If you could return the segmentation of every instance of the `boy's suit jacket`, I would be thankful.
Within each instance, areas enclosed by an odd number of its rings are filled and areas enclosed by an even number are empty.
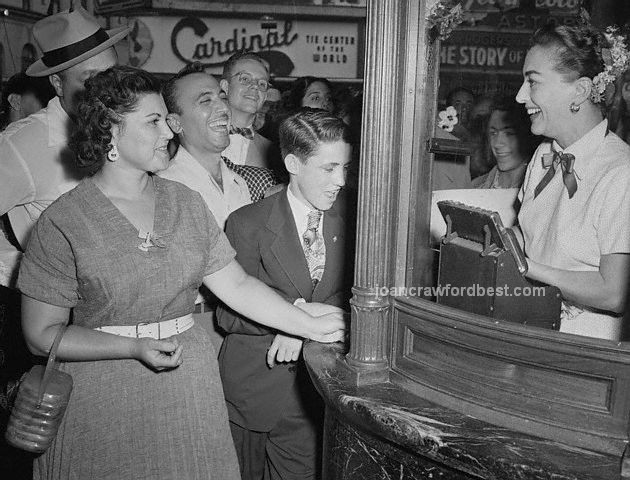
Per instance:
[[[352,268],[346,268],[353,260],[345,249],[352,241],[346,234],[347,221],[340,212],[343,200],[341,196],[330,210],[323,214],[323,234],[326,247],[326,262],[322,279],[313,291],[309,271],[285,189],[255,204],[246,206],[232,213],[226,223],[226,233],[237,254],[236,258],[246,272],[267,284],[290,302],[302,297],[308,302],[320,302],[347,308],[352,278]],[[285,399],[290,392],[299,395],[301,379],[309,381],[302,361],[278,364],[271,369],[266,365],[266,354],[277,332],[247,319],[222,305],[217,312],[219,325],[228,333],[218,358],[230,419],[244,428],[257,431],[269,431],[281,416]]]

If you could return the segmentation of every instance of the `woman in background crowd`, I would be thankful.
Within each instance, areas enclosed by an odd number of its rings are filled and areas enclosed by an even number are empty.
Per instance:
[[[496,163],[494,161],[486,137],[488,121],[491,113],[491,109],[495,103],[495,98],[486,95],[482,95],[477,98],[472,108],[470,124],[471,142],[475,145],[470,157],[470,174],[472,179],[488,173]]]
[[[332,96],[333,88],[331,83],[325,78],[307,76],[296,79],[291,85],[288,91],[285,93],[282,111],[289,115],[295,113],[303,107],[306,107],[325,110],[332,113],[335,107]]]
[[[560,288],[563,298],[560,331],[616,340],[620,337],[628,274],[628,256],[630,249],[630,147],[611,131],[601,109],[602,93],[610,80],[620,76],[629,65],[615,66],[602,56],[602,49],[610,49],[628,58],[628,53],[620,37],[614,35],[605,37],[587,26],[573,27],[548,25],[535,32],[523,66],[524,82],[515,99],[526,108],[532,123],[531,132],[551,139],[539,146],[530,162],[519,198],[522,203],[519,219],[529,266],[528,277]]]
[[[291,83],[288,90],[282,93],[282,100],[274,105],[273,116],[267,115],[265,127],[261,133],[272,141],[275,146],[279,148],[279,127],[283,120],[305,107],[325,110],[331,113],[335,108],[332,95],[333,87],[331,83],[324,78],[306,76],[297,79]],[[278,169],[278,173],[282,179],[282,183],[289,182],[285,174],[284,165]]]
[[[535,138],[530,131],[530,122],[525,110],[511,98],[496,103],[491,107],[486,134],[486,141],[489,146],[495,165],[488,173],[474,179],[472,184],[476,188],[520,188],[523,182],[527,165],[535,149]]]
[[[58,330],[73,316],[57,350],[62,369],[73,376],[74,390],[54,444],[34,462],[34,476],[38,479],[232,479],[240,479],[214,350],[205,329],[191,321],[197,289],[202,282],[229,306],[256,321],[293,335],[328,341],[339,340],[343,335],[341,314],[329,314],[316,319],[286,301],[264,284],[246,274],[234,259],[235,253],[199,194],[182,185],[151,174],[167,167],[170,160],[167,145],[173,135],[166,122],[167,111],[156,79],[145,71],[119,65],[86,80],[86,95],[78,110],[78,125],[82,126],[71,141],[79,164],[90,176],[47,208],[38,221],[21,264],[18,286],[22,293],[22,327],[30,350],[37,355],[46,355]]]
[[[458,122],[454,127],[452,133],[454,135],[462,141],[472,141],[470,128],[471,117],[472,112],[475,101],[475,97],[472,91],[464,87],[458,87],[448,92],[446,99],[446,107],[451,106],[456,110]]]
[[[3,90],[2,97],[2,102],[0,106],[0,130],[4,130],[8,124],[26,117],[42,109],[55,94],[49,81],[48,78],[30,77],[23,73],[17,73],[9,79]]]

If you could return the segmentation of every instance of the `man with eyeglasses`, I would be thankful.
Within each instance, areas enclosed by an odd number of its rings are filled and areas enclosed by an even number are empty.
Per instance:
[[[259,134],[252,128],[257,113],[262,107],[267,97],[267,92],[270,87],[269,80],[269,72],[267,67],[260,57],[250,52],[237,52],[228,59],[225,64],[220,84],[222,89],[226,94],[231,113],[230,140],[229,146],[224,150],[223,155],[236,165],[248,165],[268,168],[272,167],[271,157],[273,153],[272,142]]]

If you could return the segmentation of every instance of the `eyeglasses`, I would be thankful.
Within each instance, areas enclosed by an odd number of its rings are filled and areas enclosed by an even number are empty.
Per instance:
[[[270,88],[270,84],[267,80],[263,79],[256,79],[250,74],[246,72],[239,72],[231,76],[232,78],[237,76],[239,84],[247,88],[249,88],[254,85],[262,92],[266,92]]]

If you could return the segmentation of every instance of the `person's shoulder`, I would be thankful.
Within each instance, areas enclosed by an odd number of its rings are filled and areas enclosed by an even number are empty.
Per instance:
[[[166,178],[160,175],[153,175],[153,178],[156,185],[165,190],[170,197],[174,197],[183,201],[188,199],[200,197],[200,194],[183,183],[174,179]]]
[[[157,175],[153,175],[155,185],[166,194],[168,208],[177,215],[182,215],[199,219],[206,217],[206,212],[208,212],[208,207],[206,203],[199,192],[178,181],[161,177]]]
[[[86,201],[92,197],[88,178],[84,178],[73,188],[62,194],[56,199],[42,212],[41,216],[55,224],[61,225],[66,224],[71,224],[83,215],[80,212],[84,210],[86,205]]]
[[[184,183],[183,180],[188,180],[193,171],[193,167],[190,162],[191,156],[185,151],[184,147],[180,145],[177,151],[170,161],[170,162],[167,168],[157,173],[158,176],[167,179],[178,181]]]
[[[472,179],[472,184],[473,188],[479,188],[483,185],[484,185],[487,180],[489,177],[490,173],[492,173],[492,171]]]
[[[243,206],[231,213],[229,217],[232,217],[248,224],[257,224],[266,221],[273,207],[282,199],[281,195],[286,195],[284,188],[283,190],[260,200],[260,201]]]
[[[257,139],[262,142],[268,143],[272,143],[272,141],[268,138],[260,133],[259,131],[255,131],[254,134],[254,138]]]
[[[47,117],[44,108],[34,114],[12,123],[7,126],[0,136],[0,140],[10,142],[18,145],[22,143],[26,145],[30,145],[34,142],[42,141],[43,140],[48,141]]]
[[[264,148],[270,148],[273,144],[273,142],[264,136],[257,132],[255,132],[254,137],[254,142],[258,144],[260,146]]]
[[[609,132],[605,139],[605,143],[606,149],[608,156],[612,157],[616,157],[620,160],[630,162],[630,145],[629,145],[613,132]]]
[[[605,136],[603,147],[600,151],[599,166],[601,172],[606,174],[630,175],[630,146],[620,139],[616,134],[610,132]]]
[[[538,146],[535,150],[532,156],[532,159],[540,155],[551,152],[553,142],[549,139],[544,139]]]

